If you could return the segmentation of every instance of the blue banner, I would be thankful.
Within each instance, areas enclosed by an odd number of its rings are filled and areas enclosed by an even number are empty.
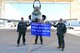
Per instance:
[[[50,30],[51,24],[49,23],[31,23],[31,34],[37,36],[35,35],[42,36],[50,36]]]

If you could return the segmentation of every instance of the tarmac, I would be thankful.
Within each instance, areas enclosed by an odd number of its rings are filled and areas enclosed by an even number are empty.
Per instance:
[[[80,36],[75,36],[78,34],[73,34],[76,32],[72,30],[73,32],[70,33],[69,29],[65,36],[65,47],[64,51],[60,51],[62,50],[57,48],[58,44],[57,35],[56,34],[56,30],[52,29],[51,32],[51,36],[50,37],[44,36],[43,37],[43,45],[40,44],[40,40],[38,38],[38,44],[34,45],[36,44],[34,44],[35,36],[31,35],[30,30],[27,30],[26,35],[26,45],[23,45],[22,42],[22,38],[20,44],[20,45],[21,46],[17,47],[17,43],[15,42],[17,42],[18,34],[16,30],[17,29],[0,29],[0,53],[80,53]]]

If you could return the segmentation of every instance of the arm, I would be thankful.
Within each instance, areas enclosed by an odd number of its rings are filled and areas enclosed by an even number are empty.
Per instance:
[[[30,23],[28,23],[27,22],[26,27],[30,26]]]
[[[63,32],[66,33],[67,29],[65,23],[64,25]]]
[[[17,28],[17,32],[19,32],[19,24],[18,22]]]
[[[58,24],[54,25],[54,24],[51,26],[56,27],[58,26]]]
[[[20,30],[21,25],[20,27],[21,22],[19,22],[17,26],[17,32],[21,31]]]

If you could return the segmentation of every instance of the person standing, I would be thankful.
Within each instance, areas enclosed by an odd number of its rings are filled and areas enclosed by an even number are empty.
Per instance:
[[[63,20],[64,19],[60,18],[59,23],[55,25],[52,26],[57,27],[57,34],[56,32],[58,39],[58,45],[60,45],[56,48],[63,48],[60,50],[64,51],[65,46],[64,35],[65,34],[67,29],[65,23],[64,25]]]
[[[25,43],[26,39],[25,41],[26,30],[29,25],[26,25],[28,24],[24,22],[24,18],[22,17],[21,16],[21,21],[19,22],[17,27],[17,31],[19,35],[18,34],[17,45],[18,47],[20,44],[20,40],[22,35],[23,45],[27,45]]]
[[[37,44],[38,38],[39,37],[40,37],[40,41],[42,45],[43,43],[43,39],[42,35],[36,35],[35,39],[35,43],[33,44]],[[38,19],[34,20],[38,23],[40,23],[42,22]]]

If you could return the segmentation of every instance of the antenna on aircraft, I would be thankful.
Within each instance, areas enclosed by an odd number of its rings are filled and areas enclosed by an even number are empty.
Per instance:
[[[41,8],[41,4],[39,0],[34,0],[33,4],[33,8],[38,7],[40,10]]]

